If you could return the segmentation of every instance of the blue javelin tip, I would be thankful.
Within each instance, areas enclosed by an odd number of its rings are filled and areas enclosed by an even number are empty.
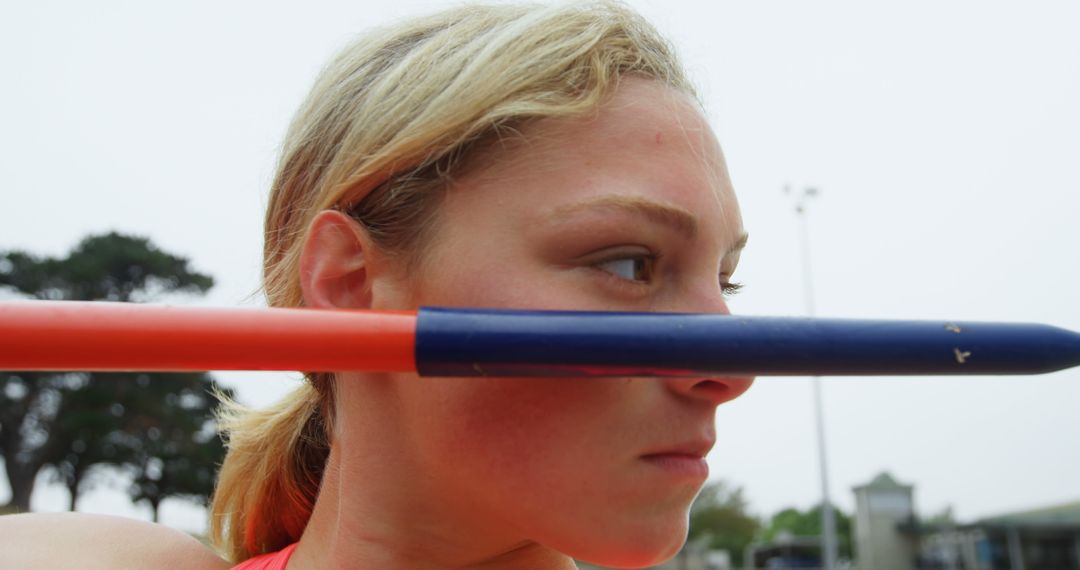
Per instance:
[[[802,376],[991,375],[1047,373],[1080,365],[1080,333],[1041,324],[823,319],[680,314],[494,310],[423,308],[418,314],[416,344],[417,370],[425,376],[674,376],[713,375]]]

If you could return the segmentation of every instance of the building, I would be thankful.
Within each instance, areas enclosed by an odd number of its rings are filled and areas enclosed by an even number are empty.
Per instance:
[[[916,566],[918,555],[918,534],[898,530],[912,527],[915,521],[914,489],[912,485],[902,485],[887,473],[882,473],[865,485],[854,487],[856,506],[854,531],[856,567],[862,570],[912,570]]]
[[[927,527],[918,529],[922,542],[922,567],[949,570],[1080,570],[1080,501],[1053,507],[1029,510],[981,519],[972,523],[943,527]]]
[[[967,523],[924,524],[917,519],[914,503],[914,486],[900,484],[887,473],[882,473],[866,485],[855,487],[856,501],[855,537],[856,545],[856,567],[860,570],[1080,570],[1080,502],[989,517]]]

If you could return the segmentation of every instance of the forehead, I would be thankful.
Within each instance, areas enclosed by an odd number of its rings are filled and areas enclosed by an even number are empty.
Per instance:
[[[448,207],[459,201],[469,202],[472,209],[482,201],[495,201],[501,208],[526,208],[538,215],[552,215],[574,203],[609,198],[613,196],[649,200],[692,212],[704,227],[727,228],[724,233],[741,234],[741,219],[720,147],[696,103],[689,96],[655,81],[627,77],[608,100],[591,116],[540,120],[521,128],[519,136],[501,141],[475,170],[458,181],[460,186],[471,186],[468,191],[451,192]]]

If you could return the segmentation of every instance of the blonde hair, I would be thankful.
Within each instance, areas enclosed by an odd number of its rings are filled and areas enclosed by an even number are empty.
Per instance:
[[[409,262],[417,258],[441,194],[471,155],[527,122],[544,118],[583,116],[595,111],[625,75],[654,79],[690,95],[694,93],[669,45],[638,15],[619,3],[602,1],[551,6],[523,5],[473,6],[457,8],[368,33],[347,48],[325,68],[287,133],[265,220],[264,289],[272,307],[303,306],[298,267],[306,229],[317,212],[335,207],[353,214],[380,248]],[[211,540],[230,560],[237,561],[279,549],[299,539],[313,510],[328,453],[334,391],[332,374],[308,374],[309,381],[273,408],[253,412],[227,402],[220,423],[228,438],[228,450],[211,508]]]

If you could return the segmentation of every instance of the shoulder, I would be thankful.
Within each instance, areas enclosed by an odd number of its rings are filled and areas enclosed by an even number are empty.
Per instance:
[[[36,513],[0,516],[0,559],[18,568],[35,569],[50,569],[68,567],[77,567],[89,570],[101,568],[169,568],[173,570],[227,570],[230,565],[192,537],[180,531],[160,525],[119,517],[74,513]]]

